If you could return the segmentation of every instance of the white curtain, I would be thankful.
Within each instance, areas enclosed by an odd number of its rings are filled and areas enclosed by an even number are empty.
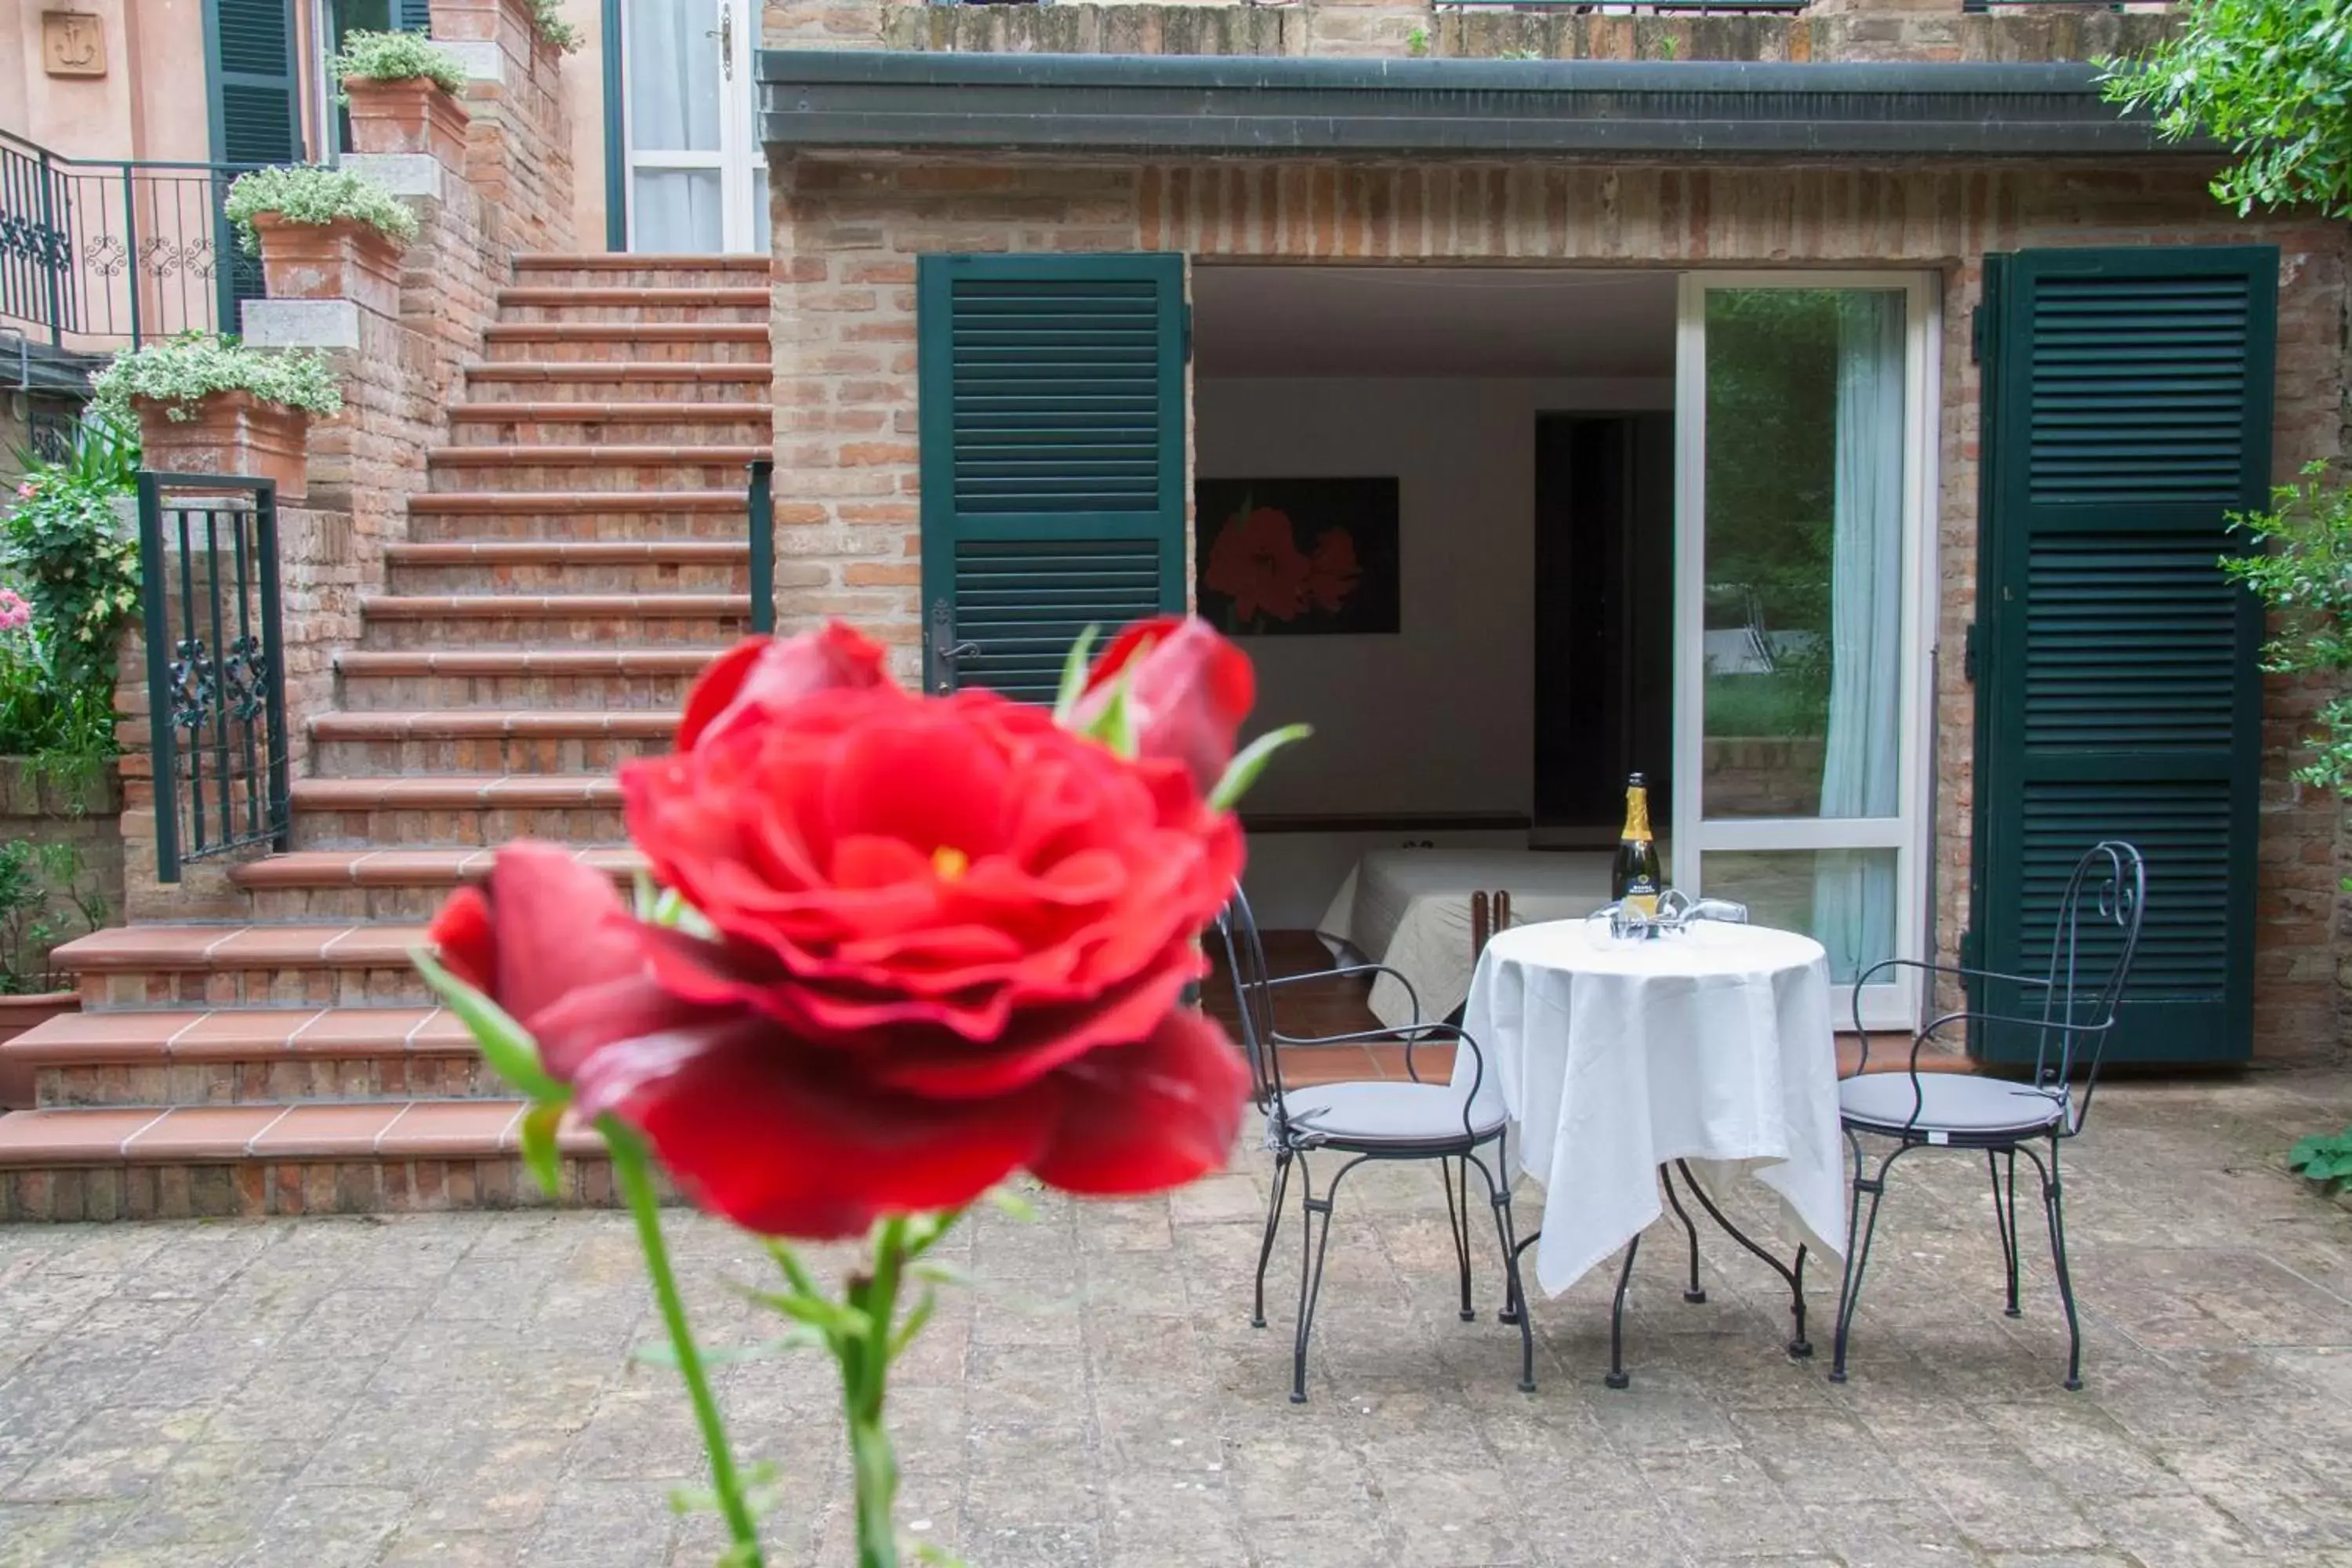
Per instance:
[[[659,167],[661,152],[719,152],[720,64],[715,41],[723,0],[630,0],[625,58],[632,149],[637,159],[630,190],[635,248],[647,251],[715,252],[723,248],[724,196],[722,178],[717,169],[667,170]]]
[[[1905,332],[1902,293],[1858,289],[1840,300],[1833,510],[1831,683],[1820,816],[1823,818],[1893,817],[1898,806]],[[1827,949],[1832,979],[1851,982],[1864,966],[1894,953],[1895,859],[1893,851],[1823,851],[1817,859],[1814,908],[1816,934]]]

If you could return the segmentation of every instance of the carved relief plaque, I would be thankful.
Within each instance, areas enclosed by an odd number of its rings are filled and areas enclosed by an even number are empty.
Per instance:
[[[102,18],[96,14],[59,10],[43,11],[43,57],[47,75],[68,77],[103,77],[107,71],[106,43]]]

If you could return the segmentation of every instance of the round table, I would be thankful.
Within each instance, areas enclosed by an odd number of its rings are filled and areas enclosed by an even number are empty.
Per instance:
[[[1484,1056],[1482,1098],[1497,1096],[1511,1118],[1511,1162],[1543,1184],[1549,1195],[1533,1278],[1553,1295],[1638,1237],[1661,1216],[1660,1173],[1679,1165],[1707,1209],[1728,1181],[1749,1175],[1777,1194],[1805,1249],[1842,1258],[1846,1221],[1843,1156],[1826,953],[1812,938],[1768,928],[1705,921],[1647,941],[1613,938],[1603,921],[1572,921],[1522,927],[1496,935],[1479,959],[1464,1024]],[[1787,1277],[1801,1306],[1801,1277],[1733,1232]],[[1474,1058],[1457,1052],[1455,1084],[1467,1089]]]

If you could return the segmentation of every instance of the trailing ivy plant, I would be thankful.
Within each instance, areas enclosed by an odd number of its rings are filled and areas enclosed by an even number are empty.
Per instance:
[[[561,0],[531,0],[534,26],[541,39],[559,50],[568,53],[576,51],[583,41],[580,29],[561,16]]]
[[[2352,0],[2189,0],[2179,30],[2137,60],[2105,59],[2104,90],[2110,101],[2152,110],[2165,136],[2176,139],[2206,134],[2230,146],[2236,161],[2213,181],[2214,195],[2243,214],[2261,207],[2313,206],[2334,217],[2352,214]]]
[[[291,223],[321,226],[345,218],[365,224],[404,247],[416,238],[420,226],[414,213],[380,183],[359,172],[320,165],[279,165],[245,173],[233,183],[221,210],[238,226],[241,247],[249,254],[260,253],[253,219],[265,214]]]
[[[92,378],[92,407],[125,426],[136,426],[131,399],[141,396],[163,405],[168,418],[183,422],[194,418],[197,401],[215,392],[247,391],[262,400],[324,417],[341,411],[340,379],[327,356],[315,350],[263,352],[247,347],[234,339],[193,332],[119,354]]]
[[[383,82],[429,79],[452,95],[463,92],[467,79],[465,68],[457,57],[417,32],[359,30],[347,34],[342,49],[329,59],[328,69],[334,80],[345,86],[355,80]],[[348,101],[347,94],[339,93],[339,99]]]

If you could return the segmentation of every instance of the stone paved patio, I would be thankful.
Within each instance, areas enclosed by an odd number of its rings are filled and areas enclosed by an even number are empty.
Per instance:
[[[1716,1237],[1704,1307],[1681,1301],[1675,1246],[1645,1248],[1632,1317],[1633,1389],[1605,1391],[1605,1281],[1539,1305],[1538,1394],[1514,1391],[1516,1337],[1491,1321],[1457,1321],[1440,1187],[1428,1170],[1367,1172],[1336,1227],[1308,1406],[1285,1400],[1297,1225],[1286,1230],[1273,1328],[1247,1328],[1247,1281],[1263,1199],[1262,1156],[1170,1200],[1106,1207],[1052,1203],[1025,1225],[992,1214],[972,1226],[961,1260],[985,1282],[952,1300],[904,1369],[895,1406],[909,1475],[903,1518],[979,1568],[1582,1564],[2034,1565],[2352,1564],[2352,1506],[2340,1475],[2352,1446],[2352,1215],[2309,1195],[2273,1163],[2293,1135],[2352,1118],[2352,1077],[2270,1074],[2231,1084],[2104,1090],[2069,1190],[2089,1337],[2086,1393],[2059,1390],[2063,1335],[2045,1263],[2032,1272],[2023,1320],[2004,1321],[1986,1181],[1968,1157],[1916,1158],[1897,1174],[1848,1386],[1781,1355],[1785,1306],[1766,1273]],[[673,1517],[664,1495],[698,1468],[696,1440],[670,1373],[630,1358],[656,1331],[622,1215],[521,1213],[0,1231],[0,1565],[562,1564],[709,1563],[717,1553],[711,1521]],[[781,1567],[850,1561],[825,1363],[807,1355],[728,1367],[725,1395],[743,1447],[783,1468],[770,1560]],[[709,1338],[742,1343],[764,1325],[725,1285],[760,1279],[755,1252],[718,1226],[679,1217],[680,1242]],[[1825,1359],[1832,1287],[1814,1291]],[[1496,1268],[1482,1260],[1481,1313],[1494,1306]]]

